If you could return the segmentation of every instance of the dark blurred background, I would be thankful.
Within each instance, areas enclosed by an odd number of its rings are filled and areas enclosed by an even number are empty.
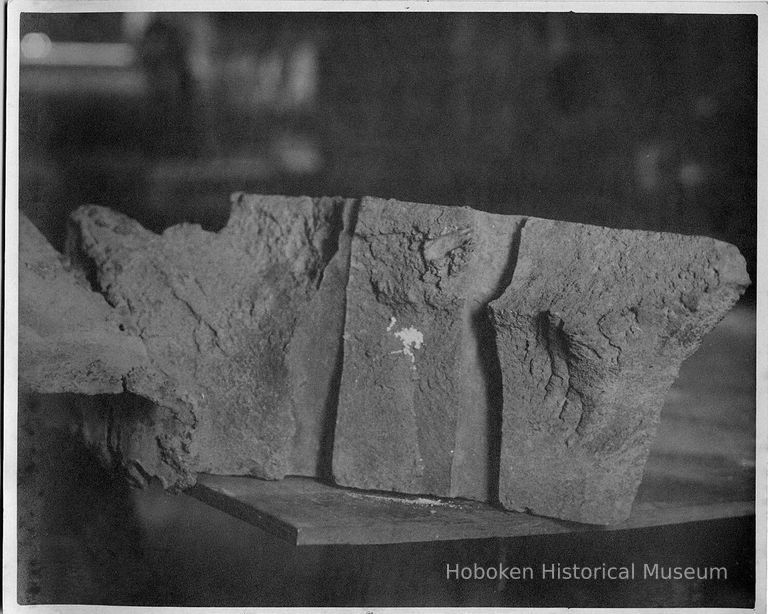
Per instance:
[[[185,220],[216,230],[227,221],[230,192],[388,197],[623,227],[710,235],[737,244],[756,278],[757,17],[733,15],[465,14],[148,13],[24,14],[21,21],[20,207],[60,250],[68,212],[87,202],[120,209],[155,231]],[[131,491],[75,444],[67,429],[67,398],[21,397],[19,447],[20,601],[30,603],[78,602],[171,605],[225,605],[750,606],[754,593],[754,520],[735,519],[629,532],[402,546],[295,548],[183,495],[173,498],[156,490]],[[440,574],[445,562],[547,561],[624,562],[632,558],[671,564],[725,564],[735,571],[726,584],[644,583],[634,585],[547,583],[530,585],[448,584]],[[753,398],[741,414],[754,442]],[[745,348],[745,378],[755,362]],[[746,348],[755,341],[747,324]]]

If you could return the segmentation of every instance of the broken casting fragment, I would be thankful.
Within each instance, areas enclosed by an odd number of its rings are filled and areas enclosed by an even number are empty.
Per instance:
[[[59,255],[29,220],[21,213],[19,244],[19,376],[21,385],[39,393],[66,392],[90,394],[123,392],[124,379],[132,370],[149,366],[146,350],[140,340],[122,331],[123,322],[100,295],[91,291],[87,284],[65,268]]]
[[[683,360],[696,350],[703,336],[728,312],[749,283],[744,260],[734,246],[708,238],[602,228],[529,218],[522,229],[518,258],[511,284],[490,306],[503,376],[504,400],[499,499],[506,508],[594,524],[616,523],[628,518],[658,422],[663,402]]]
[[[364,198],[353,242],[347,297],[343,368],[334,447],[334,477],[339,484],[359,488],[493,500],[497,497],[507,508],[591,523],[615,523],[628,517],[665,396],[684,358],[694,352],[701,338],[724,316],[749,283],[743,259],[733,246],[705,238],[607,229],[515,216],[498,216],[471,210]],[[503,438],[500,431],[503,388]]]
[[[321,442],[327,435],[326,412],[333,406],[343,322],[346,263],[353,203],[343,200],[234,195],[230,222],[218,233],[208,232],[195,225],[185,224],[168,228],[161,236],[148,231],[133,220],[102,207],[87,206],[72,214],[75,227],[69,242],[72,257],[84,270],[96,272],[94,283],[126,321],[126,328],[142,340],[153,367],[177,384],[176,396],[192,408],[192,424],[185,441],[179,441],[179,462],[185,471],[278,478],[290,473],[317,475],[321,458]],[[142,449],[141,437],[129,439],[133,448]]]
[[[82,275],[71,274],[32,225],[22,218],[20,290],[20,374],[22,383],[39,392],[75,392],[82,417],[80,432],[109,464],[120,466],[140,482],[156,475],[169,488],[193,485],[197,472],[279,478],[291,474],[326,477],[332,452],[333,476],[341,486],[497,501],[510,509],[598,524],[619,522],[628,516],[667,392],[682,362],[735,302],[749,282],[743,260],[735,247],[707,238],[609,229],[456,208],[365,198],[361,201],[235,195],[229,224],[217,234],[187,223],[155,235],[129,218],[100,207],[83,207],[75,213],[67,253]]]
[[[336,425],[333,466],[335,480],[344,486],[489,500],[495,488],[498,439],[494,437],[501,411],[500,379],[493,343],[493,332],[484,310],[488,301],[500,295],[508,281],[520,217],[485,214],[466,208],[447,207],[363,198],[352,247],[344,340],[344,359]]]
[[[60,256],[25,216],[20,215],[19,260],[19,380],[22,388],[39,393],[75,393],[67,397],[71,407],[81,411],[79,428],[85,443],[97,450],[107,466],[116,466],[134,476],[157,476],[167,488],[183,488],[194,483],[194,477],[184,462],[192,415],[190,404],[173,380],[153,367],[141,339],[124,331],[127,321],[108,305],[101,295],[92,291],[85,280],[63,266]],[[148,409],[139,417],[131,410],[137,403]]]

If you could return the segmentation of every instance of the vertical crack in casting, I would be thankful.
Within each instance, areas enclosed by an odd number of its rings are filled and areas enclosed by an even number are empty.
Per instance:
[[[333,459],[334,437],[343,367],[344,357],[344,342],[343,334],[339,341],[339,348],[329,389],[329,393],[323,411],[323,420],[321,430],[317,477],[323,481],[333,482],[332,463]],[[349,278],[349,270],[352,252],[351,247],[351,240],[355,232],[360,204],[360,199],[354,199],[349,205],[349,219],[345,221],[343,211],[342,214],[341,229],[337,236],[336,255],[340,246],[342,235],[346,233],[350,239],[345,261],[341,269],[346,272],[344,278],[343,306],[341,311],[343,320],[341,328],[342,334],[345,329],[347,310],[347,297],[346,290]]]
[[[511,283],[516,268],[522,232],[527,219],[523,219],[513,235],[508,260],[503,273],[492,295],[472,316],[473,334],[477,337],[483,376],[485,381],[486,405],[488,412],[487,431],[488,453],[487,459],[488,481],[488,499],[493,502],[498,501],[500,463],[502,440],[503,392],[503,380],[501,364],[497,349],[495,329],[489,317],[488,304],[500,297]]]

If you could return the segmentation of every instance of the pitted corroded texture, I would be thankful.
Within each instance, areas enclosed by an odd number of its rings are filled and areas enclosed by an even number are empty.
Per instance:
[[[78,412],[77,429],[82,440],[97,453],[103,465],[126,475],[132,484],[144,486],[152,479],[158,479],[165,489],[178,491],[196,484],[196,475],[190,455],[196,421],[192,406],[177,397],[184,391],[174,390],[165,395],[156,391],[146,382],[137,382],[132,394],[81,396],[70,399],[70,406]]]
[[[167,488],[180,489],[195,483],[188,465],[190,430],[195,421],[192,402],[170,377],[153,367],[140,338],[126,331],[128,321],[110,306],[101,295],[91,290],[83,277],[65,267],[60,256],[22,214],[20,218],[19,257],[19,379],[22,386],[38,393],[74,393],[68,402],[87,409],[78,423],[84,442],[97,450],[108,466],[113,466],[136,477],[157,476]],[[140,417],[130,409],[137,403],[143,404],[152,418]],[[122,430],[115,425],[131,425]],[[141,449],[136,445],[141,438]]]
[[[366,198],[362,201],[353,243],[347,299],[343,369],[334,446],[334,477],[338,483],[352,487],[488,499],[494,479],[493,437],[489,433],[493,410],[483,339],[493,336],[482,311],[489,300],[501,293],[519,218],[487,215],[471,210]]]
[[[73,216],[76,229],[69,243],[73,259],[95,274],[95,282],[110,304],[122,314],[130,330],[142,339],[153,366],[177,384],[176,395],[194,409],[189,440],[177,443],[184,454],[182,461],[188,470],[225,474],[245,474],[277,479],[295,470],[315,474],[320,450],[313,430],[323,429],[323,413],[336,376],[335,357],[339,350],[344,292],[321,290],[324,270],[337,251],[347,208],[353,205],[340,200],[235,195],[229,224],[218,233],[203,231],[198,225],[178,225],[157,236],[127,217],[100,207],[82,207]],[[132,442],[132,449],[141,449],[143,444]],[[304,454],[294,454],[294,443]]]
[[[75,276],[26,221],[22,221],[21,380],[40,392],[128,393],[79,398],[81,434],[109,464],[119,466],[140,482],[156,475],[171,489],[192,485],[197,471],[279,478],[287,474],[326,475],[332,449],[336,482],[355,487],[500,501],[509,508],[591,523],[614,523],[628,516],[666,393],[682,361],[734,303],[748,282],[742,258],[733,246],[703,238],[597,228],[575,224],[368,198],[358,207],[353,200],[236,196],[228,226],[216,234],[192,225],[176,226],[157,236],[126,217],[96,206],[76,212],[68,252],[85,275]],[[108,300],[89,290],[87,278]]]
[[[628,517],[660,415],[665,396],[683,360],[696,350],[703,335],[713,328],[737,300],[749,282],[743,258],[733,246],[708,238],[601,228],[529,218],[522,231],[518,259],[512,282],[501,297],[490,304],[503,376],[504,404],[499,497],[506,508],[596,524],[618,523]]]
[[[99,294],[92,292],[86,283],[64,267],[60,256],[23,214],[20,218],[19,257],[19,376],[21,384],[38,393],[65,392],[90,394],[123,392],[125,379],[132,370],[149,366],[147,354],[140,340],[122,331],[123,324],[117,314]]]

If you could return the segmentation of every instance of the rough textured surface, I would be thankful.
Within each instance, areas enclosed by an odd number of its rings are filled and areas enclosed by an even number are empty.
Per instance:
[[[502,292],[511,264],[516,231],[522,218],[490,215],[471,210],[366,198],[362,201],[352,249],[345,330],[344,359],[334,447],[334,477],[339,484],[362,488],[488,499],[493,491],[497,465],[494,414],[501,415],[501,398],[493,399],[493,332],[483,312],[486,304]]]
[[[156,236],[131,219],[101,207],[83,207],[73,214],[74,232],[69,241],[69,252],[127,323],[127,327],[143,341],[154,369],[175,384],[172,390],[159,381],[143,381],[132,389],[164,406],[175,403],[174,424],[158,423],[149,407],[131,434],[115,443],[121,451],[131,450],[144,457],[156,457],[152,442],[160,436],[173,448],[180,471],[251,475],[277,479],[295,470],[314,476],[320,453],[317,430],[323,431],[328,395],[333,389],[343,310],[343,292],[338,292],[338,275],[344,275],[344,263],[334,262],[331,287],[323,289],[324,269],[336,253],[343,222],[351,217],[342,200],[249,196],[235,194],[229,224],[218,233],[206,232],[196,225],[178,225]],[[98,423],[89,428],[98,433]]]
[[[194,483],[194,476],[187,461],[190,430],[195,424],[191,401],[172,378],[152,365],[142,340],[128,331],[130,321],[113,309],[100,294],[93,292],[84,278],[65,267],[60,256],[24,216],[20,216],[19,283],[19,379],[21,388],[39,393],[77,393],[73,401],[87,409],[77,421],[85,442],[95,449],[109,467],[115,467],[135,477],[157,476],[167,488],[183,488]],[[133,410],[138,404],[146,409],[137,415]]]
[[[89,394],[123,392],[126,378],[131,371],[148,366],[147,354],[140,340],[122,331],[124,324],[99,294],[92,292],[84,281],[65,268],[59,255],[23,213],[20,217],[19,257],[19,376],[21,385],[37,392],[71,392]]]
[[[490,304],[503,376],[504,404],[499,496],[505,508],[602,525],[627,519],[658,422],[664,396],[676,376],[681,362],[697,348],[701,339],[726,313],[749,283],[743,259],[735,247],[712,239],[646,232],[616,230],[530,218],[522,230],[518,259],[512,282],[501,297]]]
[[[192,486],[196,480],[196,472],[190,454],[190,445],[194,438],[195,414],[191,405],[173,397],[184,392],[178,389],[162,397],[144,383],[139,383],[135,394],[80,396],[70,399],[70,405],[76,413],[77,432],[80,438],[95,454],[103,466],[110,468],[123,475],[135,486],[146,486],[151,479],[158,479],[164,488],[176,491]]]
[[[109,465],[119,467],[140,483],[157,476],[168,488],[193,485],[197,472],[280,478],[289,474],[328,477],[333,452],[333,476],[342,486],[501,501],[507,508],[591,523],[617,523],[628,516],[666,393],[681,363],[732,305],[749,282],[735,247],[705,238],[609,229],[453,208],[367,198],[356,201],[235,195],[229,224],[217,234],[184,224],[155,235],[126,217],[100,207],[83,207],[75,213],[67,253],[80,274],[72,274],[29,222],[22,220],[21,379],[36,391],[86,393],[72,401],[80,413],[80,434]]]
[[[466,281],[462,273],[471,248],[465,230],[472,222],[468,209],[432,207],[366,198],[362,201],[353,242],[348,286],[343,368],[334,442],[333,473],[339,485],[414,493],[449,494],[459,389],[453,375],[461,348],[461,321]]]

